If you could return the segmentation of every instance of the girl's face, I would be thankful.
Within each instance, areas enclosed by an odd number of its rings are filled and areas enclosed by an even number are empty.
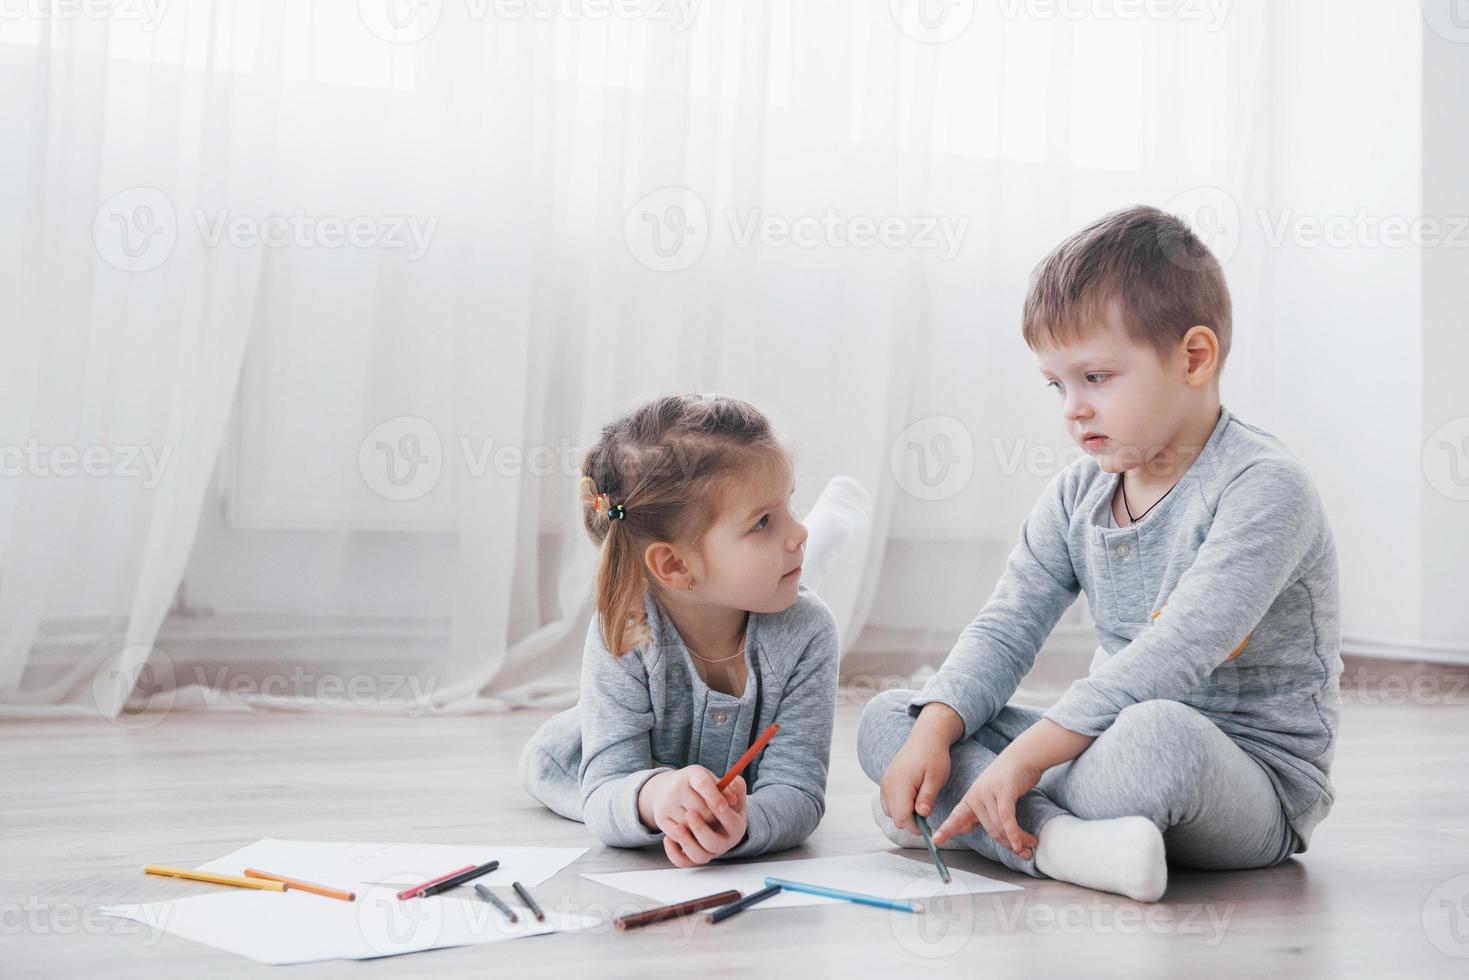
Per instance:
[[[775,472],[741,483],[727,493],[720,515],[701,542],[695,593],[705,601],[751,612],[768,613],[788,609],[797,599],[807,532],[790,507],[794,489],[788,469],[781,467]]]

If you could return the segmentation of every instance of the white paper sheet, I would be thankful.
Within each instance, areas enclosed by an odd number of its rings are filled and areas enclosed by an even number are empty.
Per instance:
[[[493,887],[519,881],[530,889],[545,882],[585,853],[586,847],[546,847],[297,841],[266,838],[199,866],[196,870],[239,875],[248,867],[358,893],[355,903],[294,891],[277,893],[204,885],[194,886],[215,892],[176,900],[104,907],[100,911],[274,965],[335,958],[361,959],[457,945],[486,943],[588,927],[593,919],[553,911],[549,900],[541,903],[548,921],[539,924],[512,899],[506,898],[521,920],[514,926],[466,886],[425,899],[399,901],[395,894],[407,885],[424,882],[464,866],[500,860],[500,867],[475,881]]]
[[[459,945],[491,943],[528,936],[586,928],[594,924],[594,919],[546,910],[547,922],[538,924],[529,913],[521,913],[519,923],[511,926],[500,912],[476,897],[471,901],[441,896],[399,902],[395,886],[374,886],[358,892],[356,902],[339,901],[297,891],[278,893],[228,888],[214,894],[161,902],[103,907],[102,913],[141,922],[150,927],[266,963],[278,965],[338,958],[364,959]]]
[[[613,873],[583,873],[582,877],[667,904],[681,902],[733,888],[746,895],[763,888],[766,875],[893,899],[912,901],[939,896],[1023,890],[1018,886],[950,867],[952,883],[945,885],[924,851],[922,862],[889,852],[873,852],[848,856],[739,864],[714,864],[692,869],[666,869]],[[786,890],[749,910],[838,903],[842,901]]]
[[[466,865],[479,865],[495,859],[501,862],[499,868],[477,880],[492,887],[507,886],[518,880],[529,888],[545,882],[588,851],[586,847],[538,847],[467,844],[361,843],[281,840],[268,837],[200,866],[196,870],[239,875],[248,867],[351,891],[356,884],[397,884],[400,888],[434,878]]]

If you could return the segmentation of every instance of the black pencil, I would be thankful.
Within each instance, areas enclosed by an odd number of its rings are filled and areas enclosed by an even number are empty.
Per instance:
[[[468,882],[496,870],[499,865],[498,860],[493,860],[487,863],[471,869],[446,880],[430,886],[424,889],[419,893],[419,897],[428,897]]]
[[[780,885],[772,885],[722,907],[706,915],[706,920],[710,923],[718,923],[736,914],[753,905],[778,894],[782,889]]]
[[[527,890],[518,880],[512,883],[513,888],[522,901],[531,911],[538,922],[545,922],[545,915]]]
[[[508,917],[508,921],[513,924],[519,921],[515,912],[486,886],[482,884],[476,884],[473,889],[482,899],[491,904]]]

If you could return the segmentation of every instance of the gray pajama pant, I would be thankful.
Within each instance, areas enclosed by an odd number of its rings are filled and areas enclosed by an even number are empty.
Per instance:
[[[1036,788],[1017,801],[1017,823],[1035,835],[1054,815],[1069,814],[1088,820],[1137,815],[1150,819],[1162,832],[1169,863],[1201,869],[1239,869],[1271,866],[1295,852],[1296,841],[1277,793],[1265,770],[1207,718],[1180,702],[1155,699],[1130,705],[1078,758],[1046,771]],[[970,786],[999,753],[1042,716],[1041,710],[1009,704],[972,736],[951,746],[951,777],[938,796],[929,822],[936,828],[948,816]],[[898,690],[881,693],[865,707],[858,731],[858,758],[868,777],[877,783],[916,723],[906,709],[915,692]],[[954,839],[989,859],[1039,878],[1033,859],[1022,859],[978,828]]]

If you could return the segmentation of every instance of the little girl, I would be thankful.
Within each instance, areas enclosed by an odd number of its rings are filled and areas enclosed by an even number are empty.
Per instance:
[[[607,846],[636,847],[662,842],[669,859],[680,868],[702,865],[716,858],[747,857],[794,846],[810,835],[822,818],[837,686],[838,642],[835,620],[824,603],[800,583],[808,532],[791,510],[792,462],[762,413],[741,400],[694,395],[655,399],[608,426],[582,461],[584,526],[601,550],[596,607],[585,642],[580,704],[549,719],[525,746],[520,762],[523,784],[532,797],[563,816],[581,821]],[[740,777],[721,793],[716,781],[773,721],[781,730]]]

